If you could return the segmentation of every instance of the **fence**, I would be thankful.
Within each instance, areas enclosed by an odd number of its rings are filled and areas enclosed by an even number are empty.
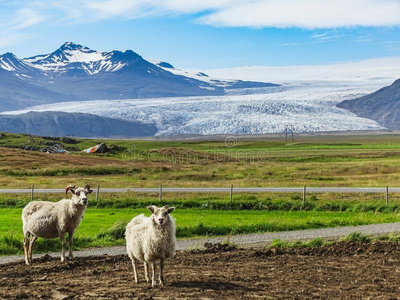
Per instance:
[[[96,201],[98,201],[100,192],[107,193],[124,193],[128,192],[139,193],[159,193],[159,200],[162,201],[163,193],[229,193],[231,203],[233,200],[233,193],[239,193],[302,193],[303,204],[305,202],[307,193],[383,193],[385,196],[385,201],[387,205],[389,202],[389,193],[400,193],[400,188],[396,187],[354,187],[271,187],[240,187],[236,188],[231,185],[230,187],[192,188],[166,188],[161,185],[159,187],[153,188],[101,188],[101,190],[99,185],[94,191],[96,194]],[[65,189],[37,189],[33,186],[29,189],[0,189],[0,194],[31,194],[31,200],[34,200],[34,193],[64,193]]]

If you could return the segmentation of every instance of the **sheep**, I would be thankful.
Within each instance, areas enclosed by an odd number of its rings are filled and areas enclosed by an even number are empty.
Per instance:
[[[149,263],[151,264],[152,272],[152,287],[156,286],[156,270],[157,262],[159,262],[160,271],[159,276],[159,281],[161,285],[165,284],[163,272],[164,266],[164,261],[175,254],[176,240],[175,234],[176,230],[175,221],[169,214],[174,211],[175,207],[164,206],[160,208],[154,205],[146,207],[152,214],[149,218],[142,214],[135,217],[127,224],[125,235],[128,255],[132,261],[135,283],[138,283],[137,261],[144,262],[145,278],[149,284]]]
[[[71,199],[63,199],[57,202],[35,201],[31,202],[23,209],[22,214],[24,241],[25,262],[28,266],[32,264],[32,254],[34,244],[38,237],[49,239],[59,237],[62,243],[62,247],[61,262],[65,262],[65,255],[66,241],[65,236],[68,232],[69,252],[69,259],[73,258],[72,246],[73,242],[73,235],[75,230],[81,222],[88,203],[87,195],[93,192],[89,185],[77,188],[71,185],[66,188],[65,192],[66,196],[69,190],[73,195]]]

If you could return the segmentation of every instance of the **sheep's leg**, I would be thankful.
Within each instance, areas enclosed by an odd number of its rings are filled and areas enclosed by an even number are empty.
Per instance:
[[[145,277],[147,283],[151,282],[150,281],[149,276],[149,266],[148,262],[145,261],[144,263]]]
[[[32,236],[30,240],[29,246],[29,250],[28,253],[29,251],[28,257],[29,255],[29,262],[31,265],[33,261],[32,256],[34,244],[38,238],[37,236],[33,235]]]
[[[70,232],[68,237],[69,247],[69,259],[72,260],[73,258],[73,232]]]
[[[29,254],[29,249],[30,237],[30,233],[28,232],[27,231],[24,235],[24,239],[23,244],[24,242],[24,247],[25,261],[26,265],[30,265]]]
[[[152,286],[155,287],[156,285],[156,261],[152,261],[151,263],[152,271]]]
[[[133,271],[134,273],[135,283],[138,283],[139,282],[138,279],[137,264],[137,262],[136,258],[133,258],[132,261]]]
[[[160,267],[159,280],[161,285],[164,285],[165,284],[163,272],[164,266],[164,259],[160,259]]]
[[[60,233],[60,239],[62,243],[62,247],[61,262],[65,262],[65,252],[66,244],[65,233]]]

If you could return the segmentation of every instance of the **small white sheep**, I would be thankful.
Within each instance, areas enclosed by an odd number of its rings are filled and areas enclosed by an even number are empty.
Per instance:
[[[127,252],[132,261],[135,280],[138,284],[137,260],[144,262],[145,276],[146,281],[149,282],[148,268],[150,262],[152,269],[152,286],[156,286],[156,266],[158,261],[160,267],[159,280],[161,285],[165,284],[163,273],[164,261],[175,254],[176,240],[175,232],[176,232],[175,220],[169,214],[176,208],[165,206],[160,208],[153,205],[146,208],[153,213],[150,217],[146,217],[142,214],[135,217],[128,223],[125,234],[127,247]]]
[[[32,262],[32,254],[34,244],[38,237],[49,239],[59,237],[62,243],[62,250],[61,261],[65,262],[65,253],[66,243],[65,236],[68,232],[69,250],[69,258],[73,259],[72,247],[74,231],[80,224],[88,202],[87,195],[93,192],[88,184],[86,187],[82,187],[68,186],[65,192],[67,196],[69,190],[73,194],[72,199],[63,199],[57,202],[37,201],[30,202],[23,210],[22,214],[24,241],[25,263],[29,266]]]

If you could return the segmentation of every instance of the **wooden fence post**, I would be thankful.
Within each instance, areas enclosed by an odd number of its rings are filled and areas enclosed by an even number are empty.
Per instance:
[[[304,186],[303,189],[303,206],[305,204],[306,198],[306,186]]]
[[[96,200],[97,203],[99,199],[99,195],[100,187],[101,186],[97,185]]]
[[[162,202],[162,192],[163,194],[162,185],[161,183],[159,190],[159,202]]]
[[[389,201],[389,190],[387,185],[386,187],[386,205],[388,205]]]
[[[32,185],[31,188],[31,201],[33,201],[34,197],[34,185]]]
[[[232,205],[233,199],[233,185],[231,185],[230,190],[230,202]]]

